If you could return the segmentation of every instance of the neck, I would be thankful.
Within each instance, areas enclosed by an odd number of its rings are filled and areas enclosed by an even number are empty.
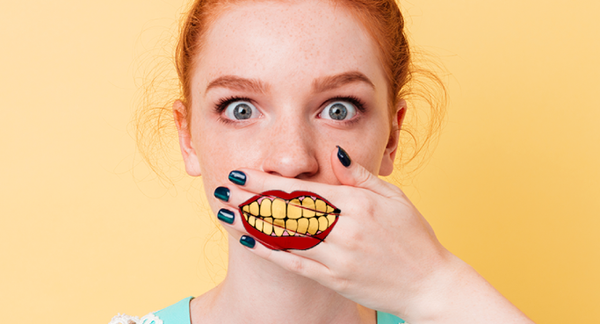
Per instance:
[[[229,242],[229,263],[227,276],[219,286],[197,300],[196,306],[192,307],[192,323],[282,323],[375,323],[375,315],[373,311],[363,307],[310,279],[292,273],[276,265],[253,254],[230,237]],[[194,320],[196,314],[201,315],[202,319]]]

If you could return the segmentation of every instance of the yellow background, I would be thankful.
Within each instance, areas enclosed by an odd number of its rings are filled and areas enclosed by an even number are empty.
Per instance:
[[[0,301],[3,323],[107,323],[118,311],[140,316],[189,296],[201,294],[221,279],[224,267],[220,237],[202,203],[200,182],[180,177],[173,187],[163,187],[140,161],[130,127],[139,77],[150,62],[146,53],[154,53],[157,41],[173,33],[183,1],[79,1],[3,1],[0,5],[0,103],[3,109],[0,118],[0,254]],[[413,0],[402,3],[413,42],[438,57],[451,74],[447,78],[450,95],[449,115],[436,152],[412,182],[403,187],[451,251],[472,265],[509,299],[538,323],[600,323],[600,3],[596,0],[467,1]]]

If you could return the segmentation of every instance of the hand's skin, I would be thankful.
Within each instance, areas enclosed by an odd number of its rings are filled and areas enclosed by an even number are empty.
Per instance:
[[[241,169],[247,176],[246,185],[225,184],[231,191],[230,202],[222,202],[223,207],[235,212],[236,220],[233,225],[224,224],[231,235],[237,239],[246,234],[237,207],[255,194],[274,189],[290,192],[301,190],[315,192],[329,200],[342,211],[336,226],[324,242],[308,250],[272,251],[258,242],[250,251],[288,270],[312,279],[348,298],[364,306],[397,315],[410,323],[490,323],[495,322],[528,323],[532,322],[491,286],[470,267],[453,255],[440,244],[428,223],[399,188],[376,177],[354,161],[347,169],[340,163],[335,150],[331,156],[334,174],[342,185],[332,185],[276,176],[249,169]]]

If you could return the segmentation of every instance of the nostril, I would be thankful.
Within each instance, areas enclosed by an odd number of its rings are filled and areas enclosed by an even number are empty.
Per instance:
[[[308,179],[313,177],[318,173],[316,172],[306,172],[298,174],[294,176],[289,175],[291,176],[281,174],[281,173],[274,171],[265,171],[265,173],[269,173],[267,174],[283,177],[293,178],[300,179]]]

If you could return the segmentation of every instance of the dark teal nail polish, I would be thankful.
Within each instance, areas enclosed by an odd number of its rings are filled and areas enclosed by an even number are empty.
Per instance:
[[[218,219],[228,224],[233,224],[235,218],[235,214],[232,212],[226,209],[220,209],[217,215]]]
[[[228,177],[230,181],[238,185],[242,185],[241,186],[245,185],[246,181],[246,174],[240,171],[231,171]]]
[[[351,164],[351,160],[346,151],[344,150],[339,146],[337,146],[338,150],[337,156],[340,161],[345,167],[349,167]]]
[[[249,248],[254,248],[256,241],[255,243],[255,239],[249,236],[245,235],[243,235],[240,239],[240,243],[245,246]]]
[[[214,194],[215,197],[226,202],[229,201],[230,195],[230,191],[228,188],[224,187],[219,187],[215,189]]]

